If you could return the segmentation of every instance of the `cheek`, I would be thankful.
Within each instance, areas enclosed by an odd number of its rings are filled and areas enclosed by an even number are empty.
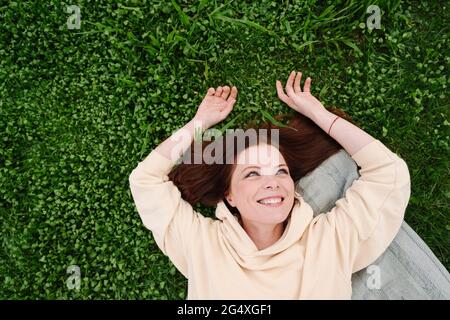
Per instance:
[[[240,201],[252,202],[255,198],[260,187],[258,183],[253,181],[241,181],[237,186],[236,191],[236,195],[242,200]]]
[[[292,179],[290,178],[291,179],[286,179],[282,181],[283,186],[286,191],[293,195],[295,190],[295,185]]]
[[[293,182],[292,178],[290,178],[286,180],[285,183],[286,187],[290,189],[294,189],[295,187],[294,180]]]

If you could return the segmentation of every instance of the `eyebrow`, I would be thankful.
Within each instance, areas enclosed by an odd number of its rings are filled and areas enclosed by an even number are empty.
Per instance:
[[[261,167],[257,166],[250,166],[245,168],[240,172],[242,173],[248,169],[255,168],[259,169]],[[281,164],[277,166],[277,168],[280,167],[284,166],[287,167],[289,167],[285,164]]]

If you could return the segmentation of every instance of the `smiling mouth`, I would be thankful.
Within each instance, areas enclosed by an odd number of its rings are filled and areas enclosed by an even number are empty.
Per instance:
[[[282,205],[284,200],[284,197],[280,198],[278,198],[267,200],[261,200],[257,201],[259,204],[270,207],[277,207]]]

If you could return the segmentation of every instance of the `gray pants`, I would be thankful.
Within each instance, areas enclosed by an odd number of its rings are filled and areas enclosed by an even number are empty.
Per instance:
[[[357,272],[352,275],[352,300],[383,299],[395,300],[402,299],[450,299],[450,274],[429,248],[404,220],[400,229],[393,241],[382,255],[370,266]],[[296,183],[296,189],[302,196],[307,203],[311,205],[315,216],[320,213],[330,211],[334,206],[336,201],[345,196],[346,189],[351,186],[354,180],[360,178],[357,165],[347,152],[341,149],[338,153],[325,160],[320,166]],[[379,285],[373,287],[374,272],[378,272]]]

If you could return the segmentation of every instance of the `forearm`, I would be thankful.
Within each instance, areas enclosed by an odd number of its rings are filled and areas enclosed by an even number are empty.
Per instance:
[[[374,140],[375,138],[343,118],[339,117],[334,123],[329,134],[334,139],[352,156],[354,154],[362,148]],[[324,108],[314,112],[310,119],[327,133],[333,121],[337,116]]]
[[[184,126],[178,130],[168,138],[158,145],[154,150],[166,158],[175,162],[177,160],[182,156],[192,143],[193,140],[196,133],[198,134],[202,133],[207,129],[201,124],[203,122],[193,119]]]

